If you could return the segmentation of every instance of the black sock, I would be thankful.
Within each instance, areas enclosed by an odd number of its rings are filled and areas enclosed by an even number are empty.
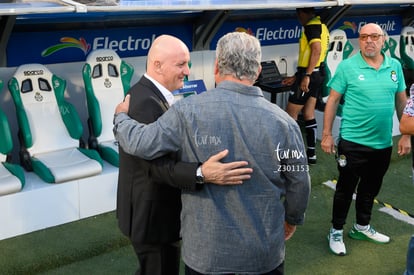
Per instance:
[[[311,119],[313,120],[306,120],[305,123],[306,136],[307,146],[307,152],[308,156],[312,156],[315,155],[316,139],[317,123],[315,119]]]

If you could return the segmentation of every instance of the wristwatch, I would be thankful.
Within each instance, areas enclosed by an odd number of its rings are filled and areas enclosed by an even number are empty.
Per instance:
[[[201,165],[199,166],[198,167],[196,171],[196,184],[201,185],[205,184],[204,183],[204,177],[201,170]]]
[[[305,73],[305,76],[311,77],[311,73]]]

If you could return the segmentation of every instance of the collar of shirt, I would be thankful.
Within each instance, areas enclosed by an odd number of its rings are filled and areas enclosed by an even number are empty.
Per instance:
[[[251,85],[247,85],[240,83],[232,81],[225,80],[217,84],[217,88],[228,90],[232,92],[234,92],[250,96],[258,96],[263,97],[263,93],[261,89],[259,87]]]
[[[175,100],[174,96],[171,91],[170,91],[167,89],[161,84],[151,77],[145,73],[144,76],[154,84],[162,94],[170,106],[171,106],[174,104]]]
[[[383,53],[385,52],[381,51],[381,53],[383,57],[384,58],[382,63],[379,69],[391,67],[390,63],[391,62],[390,57]],[[363,52],[359,51],[358,61],[361,68],[372,68],[365,60],[362,55],[362,53]]]

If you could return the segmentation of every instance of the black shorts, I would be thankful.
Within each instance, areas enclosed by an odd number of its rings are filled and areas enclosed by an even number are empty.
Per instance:
[[[289,97],[289,102],[299,105],[305,105],[307,101],[310,97],[318,98],[320,93],[321,93],[322,87],[324,83],[324,78],[319,71],[315,71],[311,74],[310,79],[309,90],[307,93],[302,91],[300,88],[300,84],[302,80],[306,73],[304,69],[303,70],[299,69],[295,75],[297,79],[292,87],[292,92]]]

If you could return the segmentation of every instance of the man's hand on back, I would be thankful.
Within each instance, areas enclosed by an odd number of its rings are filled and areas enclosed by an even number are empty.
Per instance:
[[[207,161],[203,163],[201,167],[202,173],[204,177],[205,182],[210,183],[221,185],[231,185],[242,184],[244,180],[250,179],[250,175],[254,169],[246,167],[249,163],[246,161],[238,161],[227,163],[223,163],[219,161],[228,155],[228,150],[226,149],[210,157]]]

